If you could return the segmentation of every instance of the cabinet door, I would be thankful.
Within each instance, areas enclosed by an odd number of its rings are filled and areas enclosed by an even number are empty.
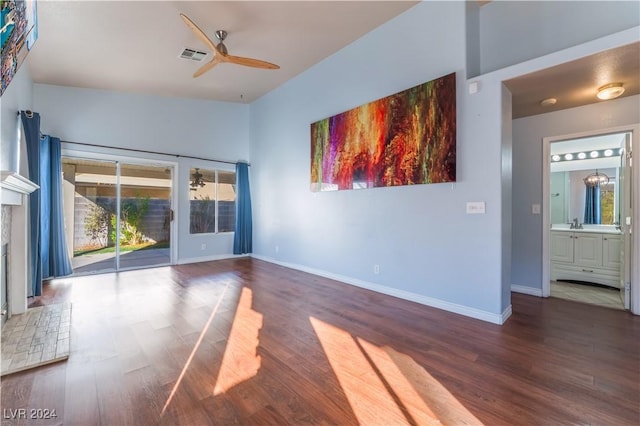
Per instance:
[[[603,235],[603,267],[615,269],[620,269],[622,260],[621,261],[622,238],[617,235]]]
[[[602,238],[602,234],[580,233],[574,233],[574,257],[576,266],[598,267],[602,267],[602,246],[603,242]]]
[[[550,239],[551,249],[551,260],[557,262],[573,263],[574,259],[574,246],[573,233],[560,231],[556,232],[552,231]]]

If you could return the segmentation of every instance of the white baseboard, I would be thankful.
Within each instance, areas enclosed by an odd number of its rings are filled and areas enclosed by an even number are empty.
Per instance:
[[[223,254],[219,255],[216,255],[199,257],[193,258],[179,259],[177,263],[178,265],[187,264],[205,262],[211,261],[228,259],[235,258],[249,257],[248,254],[239,255],[227,254]]]
[[[510,304],[503,312],[501,315],[501,323],[498,324],[504,324],[508,318],[512,315],[512,305]]]
[[[511,287],[511,291],[513,292],[525,294],[540,297],[542,297],[542,289],[527,286],[517,285],[512,284]]]
[[[414,302],[473,318],[500,325],[504,323],[511,314],[511,305],[501,314],[497,314],[465,306],[418,294],[381,285],[350,277],[332,273],[326,271],[297,264],[279,261],[270,257],[255,254],[251,254],[252,257],[264,261],[319,276],[342,282],[351,285]]]

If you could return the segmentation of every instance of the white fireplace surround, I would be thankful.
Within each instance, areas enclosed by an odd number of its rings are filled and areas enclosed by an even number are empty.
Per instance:
[[[28,215],[28,195],[40,187],[28,179],[15,172],[7,171],[1,171],[0,192],[0,200],[2,205],[11,206],[11,214],[9,266],[7,297],[9,309],[9,316],[26,312],[30,269],[28,252],[29,248]]]

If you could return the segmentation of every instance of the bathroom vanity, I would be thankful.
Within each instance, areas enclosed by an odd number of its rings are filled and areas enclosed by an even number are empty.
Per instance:
[[[573,280],[590,282],[620,288],[621,250],[623,241],[621,232],[613,226],[597,226],[589,227],[585,224],[585,229],[569,229],[568,224],[565,228],[554,225],[550,233],[551,265],[551,280]]]

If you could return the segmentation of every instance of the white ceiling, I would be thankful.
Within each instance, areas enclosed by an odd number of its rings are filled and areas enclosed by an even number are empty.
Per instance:
[[[47,84],[249,103],[282,84],[387,21],[415,5],[416,1],[227,1],[39,1],[37,5],[39,37],[27,59],[34,82]],[[203,63],[177,58],[184,47],[202,50],[208,50],[179,17],[180,12],[186,14],[215,42],[215,30],[225,29],[229,34],[225,42],[230,54],[264,60],[280,65],[281,70],[264,70],[228,64],[220,64],[196,80],[191,76]]]

